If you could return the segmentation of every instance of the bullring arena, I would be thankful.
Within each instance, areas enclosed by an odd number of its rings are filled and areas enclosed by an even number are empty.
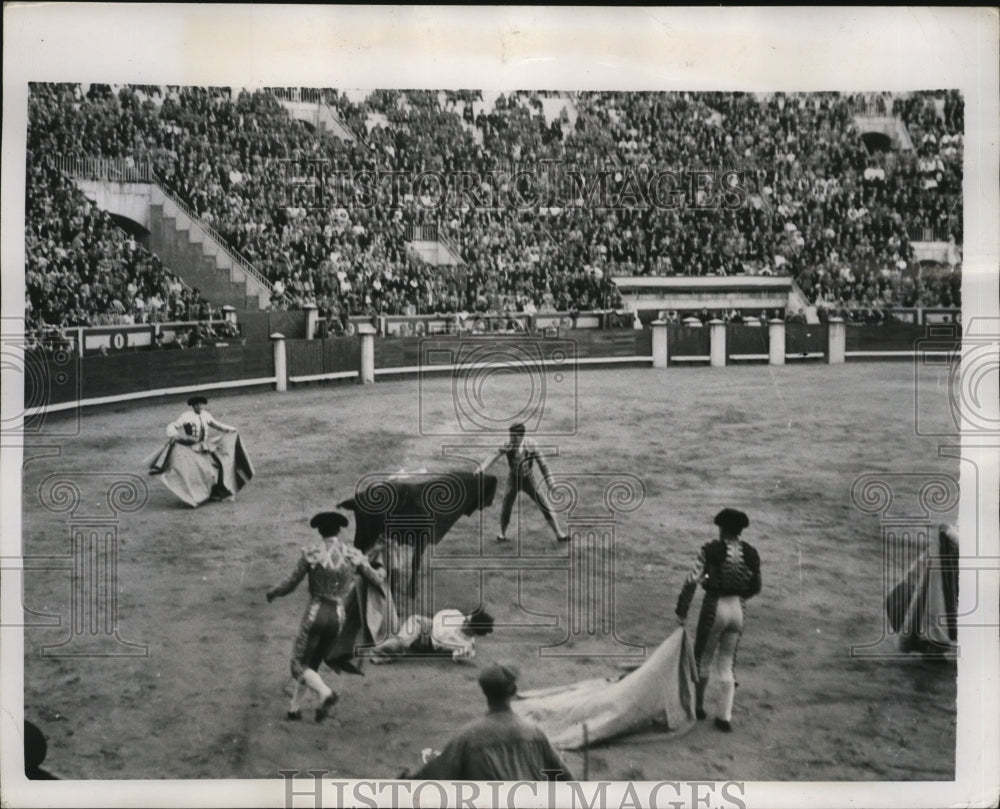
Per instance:
[[[117,515],[117,636],[146,650],[109,644],[107,658],[44,657],[42,650],[66,640],[67,627],[35,628],[25,632],[25,715],[49,733],[49,765],[68,778],[272,778],[282,769],[327,769],[346,777],[392,778],[481,711],[476,671],[491,660],[517,660],[525,688],[619,674],[637,651],[599,633],[574,638],[563,658],[540,657],[539,648],[560,643],[568,632],[566,573],[522,573],[500,570],[488,560],[519,555],[552,560],[569,551],[556,547],[538,512],[522,496],[515,520],[520,542],[501,549],[493,543],[499,504],[459,522],[438,548],[438,554],[484,555],[483,597],[499,620],[495,634],[481,641],[474,666],[422,659],[367,669],[365,678],[325,674],[342,698],[330,722],[297,726],[284,720],[287,660],[304,596],[267,605],[264,592],[285,575],[310,531],[307,519],[351,494],[363,474],[441,465],[442,438],[415,432],[414,424],[454,431],[453,378],[448,374],[363,385],[321,385],[280,393],[209,392],[213,415],[238,426],[258,472],[234,501],[189,508],[144,472],[141,459],[162,442],[163,427],[183,409],[183,397],[109,406],[82,415],[77,435],[60,439],[59,457],[45,457],[44,445],[74,419],[50,417],[26,450],[24,481],[24,545],[41,558],[66,556],[73,522],[100,511],[108,483],[135,474],[145,485],[141,508]],[[600,745],[588,753],[591,779],[950,780],[955,770],[955,663],[852,655],[852,646],[878,643],[884,633],[883,545],[879,517],[852,503],[852,487],[860,473],[956,476],[958,462],[936,458],[934,440],[899,428],[899,413],[912,411],[914,364],[877,362],[840,365],[651,368],[633,367],[579,371],[576,391],[550,391],[541,427],[570,433],[541,441],[556,445],[555,477],[577,475],[581,503],[601,498],[605,477],[628,472],[643,481],[645,501],[615,520],[614,630],[621,642],[653,648],[673,630],[673,603],[699,544],[711,537],[711,516],[724,504],[737,504],[751,516],[747,536],[762,554],[764,590],[751,606],[739,655],[736,732],[727,736],[702,723],[680,739],[660,737],[654,730]],[[24,604],[34,613],[69,615],[71,586],[66,572],[39,570],[26,575]],[[480,577],[475,570],[443,571],[434,576],[434,604],[470,608],[480,599]],[[531,374],[499,374],[484,384],[483,406],[499,415],[522,393]],[[74,517],[41,506],[42,491],[51,475],[78,483],[83,500]],[[947,420],[946,367],[923,370],[919,381],[935,393],[923,415],[939,425]],[[109,640],[87,627],[78,644]],[[559,626],[539,627],[539,615],[559,616]],[[567,753],[567,763],[581,770],[581,753]]]
[[[592,781],[954,781],[958,692],[954,643],[931,655],[905,652],[885,609],[892,588],[958,513],[960,465],[958,409],[977,397],[977,378],[956,375],[969,324],[961,322],[963,95],[956,90],[897,93],[500,93],[33,83],[30,88],[27,167],[23,511],[24,715],[48,737],[46,767],[63,779],[282,779],[282,771],[324,770],[341,778],[391,779],[413,768],[483,710],[477,675],[492,662],[513,662],[523,691],[626,674],[676,631],[676,599],[720,508],[737,507],[750,517],[744,538],[760,552],[763,590],[750,601],[738,654],[732,734],[700,721],[678,734],[651,725],[564,754],[570,769]],[[497,622],[470,662],[420,656],[363,668],[364,677],[320,671],[341,698],[326,722],[288,720],[289,655],[306,599],[305,587],[270,604],[267,592],[287,576],[314,533],[309,518],[350,499],[371,475],[471,473],[521,421],[553,467],[553,501],[572,539],[560,545],[528,497],[518,498],[508,544],[497,543],[506,461],[491,468],[500,489],[427,549],[413,599],[398,600],[400,615],[487,606]],[[237,429],[255,474],[233,498],[187,506],[150,473],[149,460],[192,395],[206,396],[213,417]],[[642,184],[651,164],[679,183],[676,212]],[[434,198],[433,177],[502,177],[457,188],[464,196]],[[612,166],[597,185],[573,186],[579,168]],[[531,168],[552,157],[569,169],[555,179]],[[367,182],[381,174],[411,182],[407,192]]]

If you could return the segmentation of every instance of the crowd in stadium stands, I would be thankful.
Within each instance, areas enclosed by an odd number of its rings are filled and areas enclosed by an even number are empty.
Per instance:
[[[152,346],[154,350],[170,350],[194,348],[223,342],[240,336],[237,325],[229,321],[214,322],[204,321],[183,329],[174,331],[171,335],[167,335],[161,330],[155,334]]]
[[[930,233],[961,245],[962,100],[954,91],[863,97],[832,93],[783,94],[707,93],[508,93],[484,102],[482,92],[374,91],[362,100],[334,90],[316,91],[356,137],[349,143],[293,119],[272,92],[214,88],[31,85],[28,145],[31,155],[102,156],[150,162],[163,182],[274,283],[273,307],[294,309],[313,302],[334,321],[351,314],[609,309],[621,305],[613,275],[793,275],[811,303],[824,310],[959,305],[957,272],[937,280],[919,277],[911,235]],[[645,181],[653,171],[742,171],[740,205],[714,204],[727,195],[719,179],[690,190],[687,202],[669,210],[651,202]],[[477,179],[469,194],[442,194],[432,183],[379,193],[334,178],[362,171],[469,174]],[[865,106],[899,117],[914,143],[915,156],[865,144],[853,118]],[[414,229],[426,227],[448,242],[465,263],[457,269],[429,265],[408,249]],[[321,195],[314,182],[319,160],[327,161]],[[546,101],[564,102],[559,114],[546,116]],[[531,170],[528,179],[513,176],[519,167]]]
[[[46,336],[46,332],[65,327],[167,322],[218,317],[220,313],[195,291],[187,287],[154,256],[121,230],[106,212],[93,205],[72,182],[56,170],[29,157],[27,168],[25,250],[26,258],[25,291],[26,334],[31,342]]]

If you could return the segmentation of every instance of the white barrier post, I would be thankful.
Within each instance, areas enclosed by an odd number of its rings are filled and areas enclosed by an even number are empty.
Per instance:
[[[653,363],[653,368],[667,368],[668,364],[668,348],[667,325],[666,321],[662,320],[656,320],[651,323],[652,329],[652,341]]]
[[[769,365],[785,365],[785,321],[779,318],[775,318],[768,321],[769,327]]]
[[[360,384],[374,384],[374,334],[370,333],[363,333],[360,335],[361,343],[361,363]]]
[[[713,367],[724,367],[726,364],[726,325],[722,320],[714,319],[709,322],[710,328],[710,365]]]
[[[828,351],[827,360],[828,364],[842,364],[845,362],[846,342],[846,326],[843,319],[834,317],[829,319],[828,326]]]
[[[318,308],[313,304],[305,304],[303,307],[306,313],[305,332],[305,336],[307,340],[312,340],[315,336],[318,319]]]
[[[286,343],[284,335],[277,332],[270,335],[273,344],[274,358],[274,364],[276,380],[276,390],[284,393],[287,389],[288,376],[287,371]]]

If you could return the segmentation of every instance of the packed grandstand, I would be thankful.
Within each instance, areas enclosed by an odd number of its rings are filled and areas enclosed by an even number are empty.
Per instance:
[[[789,275],[812,307],[868,322],[887,320],[895,307],[959,307],[961,286],[963,101],[955,90],[894,94],[679,92],[491,93],[381,90],[363,94],[329,90],[34,84],[30,85],[26,188],[26,333],[71,326],[218,319],[219,306],[208,301],[85,196],[55,158],[107,158],[150,167],[156,178],[273,285],[270,307],[294,310],[313,303],[331,321],[352,315],[610,310],[622,306],[614,277]],[[903,148],[858,129],[859,114],[899,121],[912,148]],[[282,102],[292,98],[322,104],[341,125],[334,131],[298,120]],[[455,266],[436,266],[410,248],[415,233],[427,233],[453,247]],[[675,179],[679,205],[650,198],[644,180],[664,173]],[[923,262],[913,246],[922,242],[946,243],[944,260]]]

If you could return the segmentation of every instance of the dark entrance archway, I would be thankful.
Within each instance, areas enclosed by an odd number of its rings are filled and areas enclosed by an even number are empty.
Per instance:
[[[111,218],[115,224],[135,239],[140,244],[148,250],[150,231],[142,225],[134,220],[120,214],[109,212]]]
[[[891,140],[888,135],[880,132],[871,131],[866,132],[861,135],[863,141],[869,153],[872,154],[879,152],[887,152],[893,150],[893,145]]]

